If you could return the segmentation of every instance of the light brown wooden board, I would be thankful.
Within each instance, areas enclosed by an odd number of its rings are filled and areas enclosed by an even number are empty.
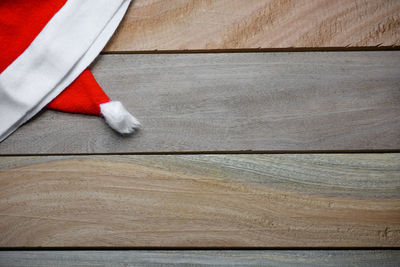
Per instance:
[[[400,149],[400,51],[383,51],[377,52],[252,53],[212,54],[102,55],[93,67],[94,75],[113,100],[120,100],[142,123],[144,128],[135,135],[123,137],[113,131],[98,117],[49,111],[43,112],[0,144],[0,154],[70,153],[171,152],[206,151],[306,151],[391,150]]]
[[[318,250],[314,251],[296,250],[292,251],[282,250],[252,250],[248,251],[240,250],[210,250],[206,251],[202,250],[168,251],[145,251],[141,250],[127,251],[108,251],[0,251],[0,266],[9,267],[27,266],[31,267],[62,266],[139,266],[213,266],[277,266],[281,267],[288,266],[305,266],[310,267],[314,266],[318,267],[323,266],[369,266],[373,267],[380,266],[396,266],[400,261],[400,251],[390,250],[351,250],[347,251],[339,250]]]
[[[174,155],[100,156],[0,157],[0,247],[41,247],[45,246],[68,247],[138,247],[362,247],[400,247],[400,154],[338,154],[254,155]]]
[[[244,0],[134,0],[119,29],[105,50],[106,52],[123,51],[183,50],[252,49],[298,48],[359,47],[394,46],[400,46],[400,1],[396,0]]]

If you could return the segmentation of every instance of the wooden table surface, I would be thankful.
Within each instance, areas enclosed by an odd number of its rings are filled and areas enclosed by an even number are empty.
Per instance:
[[[349,266],[399,266],[400,260],[400,173],[400,0],[291,1],[287,0],[135,0],[114,37],[91,67],[95,77],[111,98],[122,100],[126,106],[143,124],[143,128],[133,136],[123,137],[115,133],[96,117],[45,110],[0,144],[0,247],[0,266],[127,266],[213,265],[218,266]]]

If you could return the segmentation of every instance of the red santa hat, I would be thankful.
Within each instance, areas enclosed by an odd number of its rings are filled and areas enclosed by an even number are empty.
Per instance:
[[[101,51],[115,30],[129,6],[130,0],[0,0],[0,142],[37,113],[44,107],[69,112],[104,116],[107,123],[115,130],[123,134],[131,133],[140,126],[139,122],[126,110],[120,102],[110,100],[100,87],[87,67]]]

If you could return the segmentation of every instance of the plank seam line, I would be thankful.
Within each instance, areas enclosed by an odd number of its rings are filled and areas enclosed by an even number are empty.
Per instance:
[[[134,251],[144,250],[151,251],[209,251],[213,250],[224,251],[230,250],[241,251],[254,251],[258,250],[271,251],[281,251],[288,250],[299,251],[303,250],[310,251],[346,251],[351,250],[364,251],[377,250],[381,251],[390,250],[399,250],[400,252],[400,247],[140,247],[122,247],[114,246],[112,247],[0,247],[0,252],[3,251],[97,251],[95,250],[106,251],[118,250],[127,251],[127,250]]]
[[[195,155],[204,154],[208,155],[229,154],[381,154],[400,153],[400,149],[395,149],[391,150],[385,149],[380,150],[334,150],[326,151],[322,150],[296,151],[298,150],[292,151],[193,151],[171,152],[114,152],[106,153],[108,152],[96,153],[42,153],[20,154],[0,154],[0,158],[3,157],[17,157],[40,156],[97,156],[116,155],[114,156],[122,155],[120,156],[127,155]]]
[[[187,54],[202,53],[206,54],[217,53],[240,53],[269,52],[292,52],[296,53],[301,52],[352,52],[385,51],[400,51],[400,46],[377,46],[371,47],[365,46],[367,47],[323,47],[313,48],[309,47],[289,48],[250,48],[228,49],[199,49],[167,50],[123,50],[103,51],[100,53],[101,55],[114,54]]]

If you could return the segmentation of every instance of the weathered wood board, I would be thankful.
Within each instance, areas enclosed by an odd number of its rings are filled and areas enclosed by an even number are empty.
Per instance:
[[[247,49],[312,48],[317,49],[333,47],[359,47],[400,46],[400,1],[396,0],[244,0],[134,0],[128,12],[119,29],[105,51],[109,52],[122,51],[138,51],[171,50],[175,51],[194,50]]]
[[[7,247],[219,247],[400,247],[400,154],[390,153],[386,154],[336,154],[210,155],[63,156],[19,157],[0,157],[0,246]]]
[[[99,82],[112,98],[123,101],[125,105],[143,124],[143,129],[133,136],[123,137],[108,128],[100,117],[45,111],[17,131],[0,145],[0,154],[71,153],[117,153],[215,151],[342,151],[400,150],[400,51],[382,51],[376,52],[261,53],[206,54],[102,55],[92,68]]]
[[[263,266],[276,266],[281,267],[288,266],[305,266],[309,267],[332,266],[352,266],[356,265],[376,267],[377,266],[397,266],[400,261],[400,251],[392,250],[351,250],[347,251],[339,250],[295,250],[291,251],[283,250],[252,250],[248,251],[238,250],[209,250],[147,251],[140,250],[128,251],[124,250],[120,251],[108,251],[0,251],[0,266],[9,267],[30,266],[28,267],[67,266],[106,266],[111,267],[116,266],[120,267],[125,266],[144,266],[148,267],[155,266]]]
[[[168,52],[203,51],[292,51],[391,48],[400,46],[400,0],[169,0],[134,0],[122,24],[104,53],[132,53],[128,55],[102,55],[92,67],[95,75],[110,96],[121,100],[143,122],[143,129],[131,137],[122,137],[111,131],[98,117],[44,111],[0,145],[0,155],[33,155],[29,156],[0,156],[0,247],[13,247],[156,248],[311,248],[400,247],[400,154],[215,154],[145,155],[77,155],[73,154],[223,152],[400,151],[400,52],[259,53],[211,54],[164,54],[142,55],[134,53],[164,51]],[[0,251],[0,266],[69,266],[73,265],[142,266],[176,265],[255,266],[397,266],[400,261],[399,250],[261,250],[123,251]],[[53,157],[39,154],[62,154]]]

